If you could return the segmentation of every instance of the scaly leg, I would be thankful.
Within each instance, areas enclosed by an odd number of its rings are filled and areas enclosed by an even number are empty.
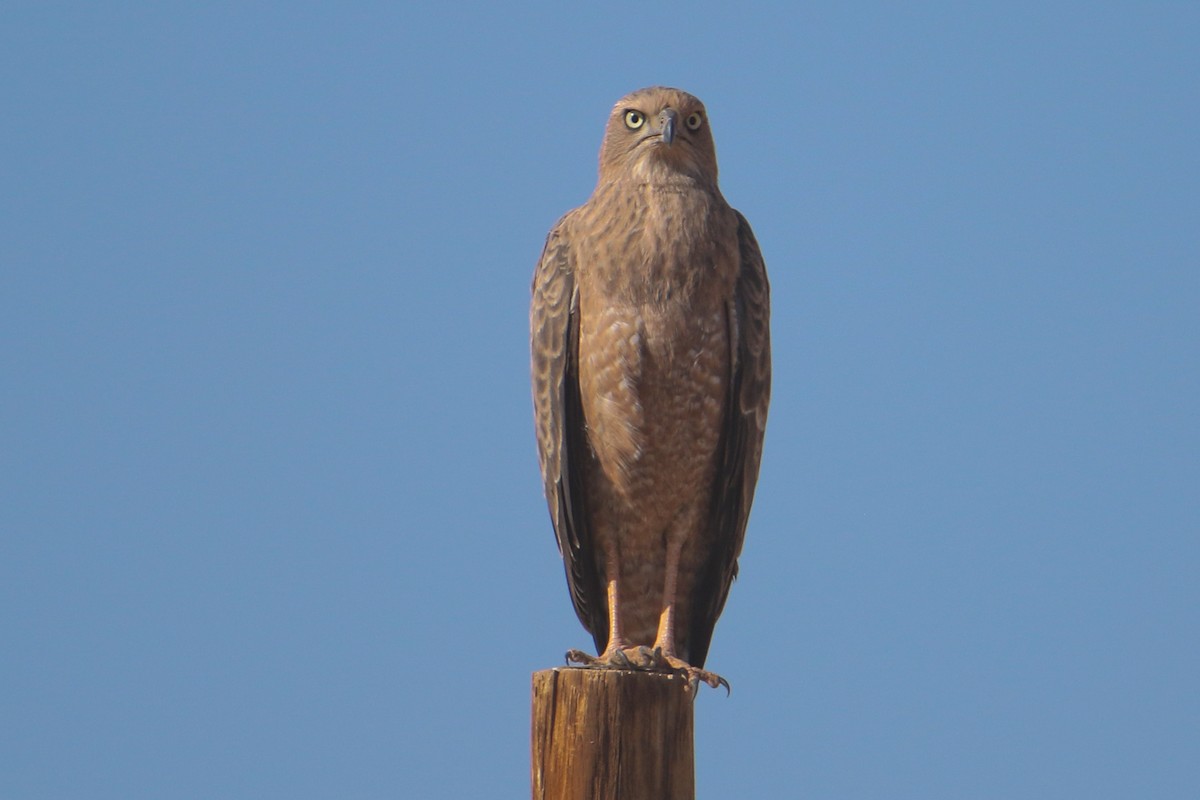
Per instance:
[[[613,542],[607,549],[606,555],[607,591],[609,635],[605,651],[598,656],[594,656],[579,650],[569,650],[566,655],[567,662],[600,668],[606,667],[632,669],[646,669],[658,666],[652,650],[644,646],[634,646],[623,636],[620,611],[619,571],[616,542]]]
[[[724,686],[729,692],[729,684],[725,679],[714,673],[693,666],[677,656],[675,625],[677,598],[677,583],[682,540],[672,536],[668,545],[662,607],[654,648],[655,657],[662,665],[678,671],[687,677],[689,690],[694,694],[699,682],[703,681],[714,688]]]

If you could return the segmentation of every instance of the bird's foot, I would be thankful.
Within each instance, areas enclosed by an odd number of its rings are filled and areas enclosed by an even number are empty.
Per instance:
[[[566,654],[567,664],[576,663],[588,668],[607,669],[624,669],[654,671],[662,668],[661,660],[655,650],[645,646],[615,646],[607,649],[597,657],[579,650],[569,650]]]
[[[694,696],[701,681],[714,688],[724,687],[729,695],[730,685],[727,680],[715,673],[693,666],[674,656],[664,654],[661,647],[651,648],[644,645],[622,647],[611,647],[597,657],[579,650],[569,650],[566,654],[567,664],[578,664],[587,668],[636,670],[677,674],[686,679],[685,690]]]
[[[669,655],[663,655],[660,648],[656,648],[655,652],[659,657],[665,668],[678,674],[685,678],[687,682],[686,689],[694,697],[698,688],[699,683],[703,682],[713,688],[724,687],[728,696],[730,692],[730,684],[726,679],[717,674],[691,665],[679,658]]]

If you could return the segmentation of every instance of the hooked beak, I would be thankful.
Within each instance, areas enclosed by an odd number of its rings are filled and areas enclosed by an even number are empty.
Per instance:
[[[675,137],[676,133],[677,112],[673,109],[668,108],[661,113],[659,119],[661,130],[662,141],[667,145],[671,145]]]

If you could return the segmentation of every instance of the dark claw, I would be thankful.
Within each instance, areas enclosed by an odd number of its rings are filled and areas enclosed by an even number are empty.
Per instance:
[[[587,666],[593,664],[595,660],[592,656],[580,650],[572,649],[566,652],[565,657],[567,666],[573,663]]]

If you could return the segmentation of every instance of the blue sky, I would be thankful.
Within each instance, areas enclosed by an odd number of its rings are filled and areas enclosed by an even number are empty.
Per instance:
[[[1200,796],[1200,468],[1200,9],[1189,3],[647,5],[615,2],[592,7],[386,4],[9,4],[0,15],[0,281],[0,796],[6,798],[527,797],[529,676],[590,641],[572,614],[537,475],[528,386],[526,317],[530,276],[547,229],[590,193],[606,111],[620,95],[647,84],[679,85],[708,104],[727,198],[752,221],[772,276],[775,387],[762,474],[741,569],[708,659],[734,693],[706,692],[697,702],[698,797],[1104,798]]]

